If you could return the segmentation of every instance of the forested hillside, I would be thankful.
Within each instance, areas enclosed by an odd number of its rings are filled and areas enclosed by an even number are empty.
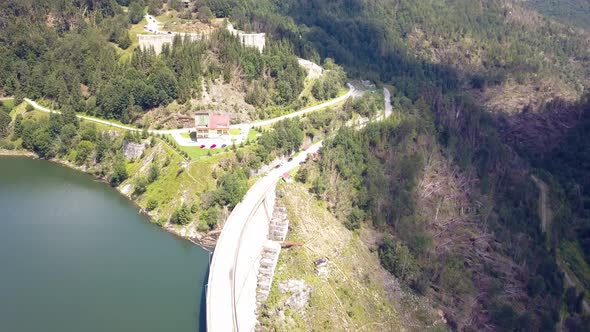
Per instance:
[[[590,2],[583,0],[529,0],[528,2],[531,7],[546,15],[553,17],[567,23],[579,26],[586,29],[590,29]]]
[[[204,83],[220,79],[226,83],[238,81],[249,102],[258,109],[274,106],[285,107],[295,105],[304,86],[305,72],[298,64],[289,41],[270,40],[263,53],[241,45],[237,38],[224,30],[218,31],[205,40],[191,44],[178,38],[173,47],[165,49],[161,56],[139,49],[128,30],[138,19],[133,6],[126,12],[120,4],[112,0],[66,2],[54,0],[32,1],[3,1],[0,5],[0,56],[2,63],[0,70],[0,95],[16,96],[18,102],[24,97],[35,99],[44,98],[54,102],[56,108],[72,110],[106,118],[112,118],[127,123],[136,121],[147,111],[176,101],[180,104],[200,97]],[[157,10],[166,4],[162,1],[150,1],[150,10]],[[139,6],[140,21],[143,14],[143,0],[130,2]]]
[[[262,29],[272,34],[289,37],[300,54],[313,59],[332,57],[353,75],[391,84],[395,87],[394,110],[397,117],[388,124],[371,126],[359,133],[344,131],[326,144],[318,164],[307,169],[304,180],[316,195],[327,202],[331,211],[352,230],[366,223],[387,233],[378,252],[384,266],[417,293],[435,300],[444,310],[450,326],[456,330],[549,331],[555,329],[560,318],[566,319],[572,332],[583,325],[572,306],[560,314],[563,293],[563,276],[556,263],[554,248],[547,246],[538,215],[539,193],[530,178],[529,156],[505,140],[491,111],[507,113],[540,112],[561,105],[559,100],[576,102],[588,88],[590,61],[588,35],[546,18],[514,1],[361,1],[208,1],[217,14],[230,14],[246,29]]]
[[[320,56],[334,58],[336,62],[346,65],[348,71],[377,81],[392,82],[414,100],[426,85],[433,84],[445,90],[468,89],[478,98],[483,98],[488,107],[501,111],[519,111],[530,104],[538,108],[546,100],[558,97],[575,101],[588,84],[589,38],[509,1],[490,0],[482,1],[389,1],[385,0],[371,1],[228,1],[208,1],[213,8],[223,7],[222,14],[228,12],[246,27],[261,28],[275,35],[289,36],[301,54],[308,58]]]

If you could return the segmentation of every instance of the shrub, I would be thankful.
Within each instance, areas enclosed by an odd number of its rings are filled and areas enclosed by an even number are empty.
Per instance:
[[[202,232],[207,232],[209,231],[209,227],[207,223],[203,220],[200,220],[197,226],[197,231]]]
[[[15,143],[10,141],[11,140],[5,139],[4,140],[0,140],[0,148],[3,148],[7,150],[13,150],[16,148]]]
[[[118,155],[115,159],[113,165],[113,172],[111,176],[111,183],[113,186],[117,186],[128,178],[128,175],[124,158],[120,155]]]
[[[152,198],[148,200],[147,205],[146,207],[147,211],[151,211],[155,210],[158,206],[158,203],[156,199]]]
[[[186,225],[191,222],[192,215],[190,210],[187,206],[183,204],[182,207],[177,210],[172,214],[171,218],[171,222],[180,225]]]
[[[220,208],[216,206],[213,206],[202,212],[200,217],[201,221],[205,221],[208,226],[208,229],[213,229],[217,225],[221,212]]]
[[[226,205],[232,208],[239,203],[248,190],[247,182],[247,178],[244,171],[240,169],[232,172],[227,172],[223,174],[219,180],[219,187],[216,193],[217,200],[220,205]]]
[[[193,213],[193,214],[197,212],[199,208],[198,204],[197,203],[193,203],[191,206],[191,213]]]
[[[413,256],[409,250],[408,247],[401,243],[390,238],[385,238],[383,243],[379,247],[378,251],[380,260],[385,269],[404,281],[411,280],[416,276],[417,270],[417,264]]]
[[[361,223],[365,218],[365,212],[357,207],[354,207],[352,211],[345,222],[345,227],[350,230],[355,230],[360,228]]]
[[[301,167],[296,174],[295,178],[297,182],[306,183],[309,176],[309,172],[307,168],[305,167]]]
[[[159,178],[160,174],[160,170],[155,159],[154,159],[150,168],[150,170],[148,176],[148,180],[147,178],[148,183],[152,183],[156,181]]]
[[[144,176],[137,178],[137,180],[135,182],[134,196],[135,195],[141,195],[147,191],[148,181]]]
[[[95,146],[92,142],[88,141],[81,141],[78,146],[77,149],[76,159],[76,163],[80,165],[86,162],[93,152],[95,148]]]

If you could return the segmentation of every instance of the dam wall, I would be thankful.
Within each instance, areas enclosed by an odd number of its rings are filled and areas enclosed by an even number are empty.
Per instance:
[[[244,46],[253,47],[257,48],[261,53],[265,47],[266,37],[266,33],[247,33],[243,31],[237,30],[234,28],[232,24],[228,24],[227,28],[229,32],[238,37]]]
[[[197,41],[207,37],[206,34],[189,33],[161,32],[157,34],[139,34],[139,44],[142,49],[145,50],[153,48],[156,54],[160,54],[165,44],[172,45],[174,39],[176,35],[180,35],[183,39],[188,36],[193,41]],[[238,37],[242,44],[246,46],[255,48],[262,52],[265,46],[266,38],[266,33],[247,33],[234,29],[232,25],[228,24],[227,28],[229,32]]]
[[[160,54],[165,44],[169,44],[171,46],[173,42],[176,35],[180,35],[183,39],[188,36],[191,41],[197,41],[202,39],[206,36],[202,34],[187,34],[174,33],[170,34],[158,34],[152,35],[142,34],[138,35],[139,39],[139,45],[143,50],[147,50],[153,48],[156,54]]]

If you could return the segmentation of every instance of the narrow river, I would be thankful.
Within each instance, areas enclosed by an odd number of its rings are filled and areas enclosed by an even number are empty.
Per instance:
[[[17,158],[0,157],[0,331],[22,332],[37,331],[55,332],[134,331],[205,331],[204,292],[209,256],[208,252],[159,229],[138,213],[138,208],[106,185],[95,181],[90,176],[46,161]]]

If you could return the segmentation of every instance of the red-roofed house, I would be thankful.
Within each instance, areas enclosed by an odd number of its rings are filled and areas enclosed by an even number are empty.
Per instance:
[[[281,177],[285,182],[289,183],[293,182],[292,181],[291,175],[287,172],[285,172]]]
[[[204,138],[215,137],[229,134],[230,124],[230,118],[229,114],[201,113],[196,113],[195,118],[195,125],[197,134],[197,138]]]

